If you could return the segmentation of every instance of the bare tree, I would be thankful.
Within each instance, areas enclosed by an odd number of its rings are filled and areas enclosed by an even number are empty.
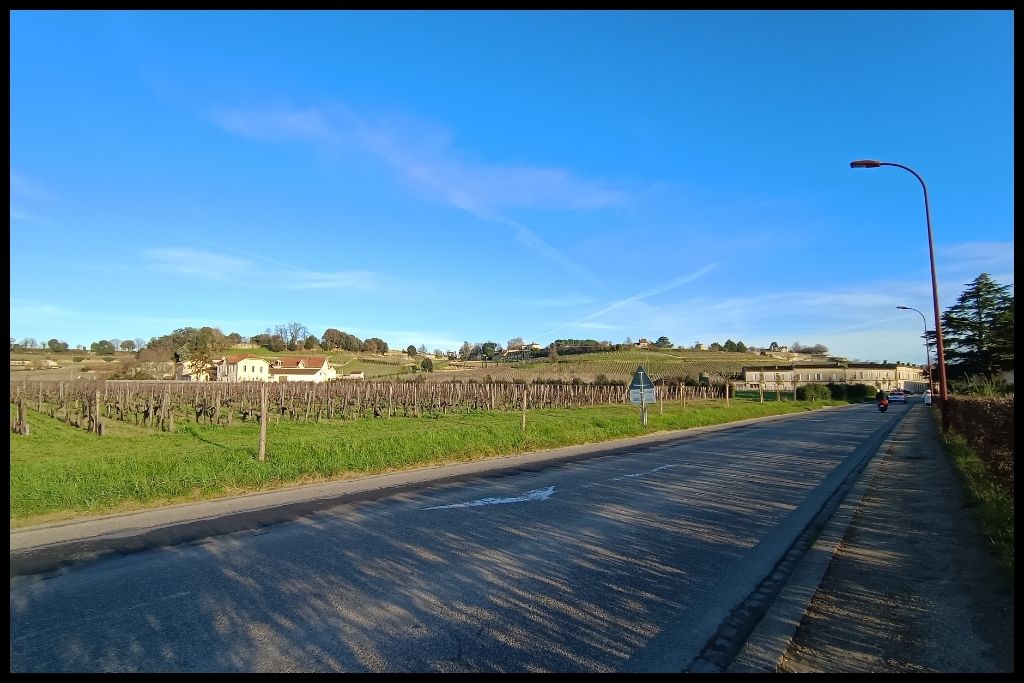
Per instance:
[[[293,322],[287,325],[288,336],[286,337],[291,345],[297,344],[301,340],[305,339],[309,334],[309,330],[302,324],[297,322]]]

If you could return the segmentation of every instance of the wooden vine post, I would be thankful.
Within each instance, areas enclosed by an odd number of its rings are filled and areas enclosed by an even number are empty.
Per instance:
[[[522,410],[521,421],[521,431],[525,434],[526,426],[526,416],[528,396],[529,385],[524,384],[523,387]]]
[[[267,388],[266,383],[261,383],[261,409],[260,422],[258,452],[258,460],[261,462],[265,461],[266,434],[268,417],[267,404]]]
[[[18,399],[18,420],[15,426],[15,431],[20,434],[25,435],[29,435],[30,431],[26,415],[25,400],[23,396]]]

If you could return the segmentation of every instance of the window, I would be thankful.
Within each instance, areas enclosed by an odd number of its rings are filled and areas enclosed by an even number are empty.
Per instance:
[[[821,380],[821,375],[820,373],[816,373],[815,375],[815,379],[817,380]]]

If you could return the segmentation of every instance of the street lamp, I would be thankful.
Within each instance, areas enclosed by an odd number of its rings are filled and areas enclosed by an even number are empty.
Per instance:
[[[896,308],[903,310],[911,310],[917,312],[921,315],[924,325],[924,340],[926,351],[926,368],[928,369],[929,383],[929,390],[931,390],[932,385],[930,353],[927,337],[927,324],[925,315],[915,308],[897,305]]]
[[[850,162],[850,168],[876,168],[882,166],[892,166],[900,168],[914,175],[921,184],[924,194],[924,199],[930,260],[936,335],[937,361],[939,372],[942,421],[942,432],[948,431],[950,419],[947,401],[948,395],[946,370],[939,304],[938,288],[935,265],[933,240],[927,189],[925,182],[913,169],[901,164],[874,160],[857,160]]]

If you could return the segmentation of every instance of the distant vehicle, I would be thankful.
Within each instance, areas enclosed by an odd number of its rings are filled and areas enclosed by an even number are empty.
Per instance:
[[[889,401],[893,403],[906,403],[906,394],[901,390],[894,390],[888,393]]]

